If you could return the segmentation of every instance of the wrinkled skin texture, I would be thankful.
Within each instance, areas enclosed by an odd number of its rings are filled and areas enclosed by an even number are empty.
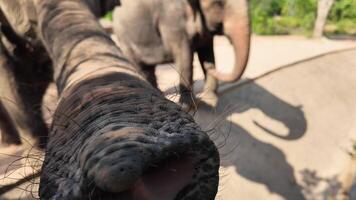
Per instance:
[[[125,55],[145,72],[147,79],[155,86],[157,85],[154,70],[155,65],[174,62],[180,75],[180,85],[179,87],[181,96],[180,103],[185,107],[189,107],[194,104],[194,99],[192,95],[193,73],[193,54],[197,51],[205,76],[205,84],[204,93],[207,98],[211,100],[210,105],[215,106],[217,102],[217,79],[228,82],[236,81],[240,78],[247,64],[249,49],[250,37],[248,7],[246,0],[184,0],[174,1],[152,0],[122,0],[121,5],[114,10],[114,31],[122,48]],[[223,74],[215,70],[215,62],[213,48],[213,36],[222,33],[228,36],[234,47],[236,63],[231,74]]]
[[[34,2],[37,23],[36,34],[45,48],[52,63],[53,78],[59,92],[59,100],[50,129],[42,171],[39,192],[41,199],[71,200],[76,199],[124,199],[134,200],[145,199],[149,200],[172,199],[214,199],[217,191],[218,181],[219,156],[216,147],[206,134],[199,128],[190,115],[182,111],[179,106],[168,100],[145,79],[142,72],[127,61],[120,50],[100,26],[85,2],[76,0],[39,0]]]

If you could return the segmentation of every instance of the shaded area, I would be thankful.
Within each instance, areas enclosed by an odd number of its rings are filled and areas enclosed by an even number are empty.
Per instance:
[[[337,175],[327,178],[321,177],[315,170],[305,169],[300,172],[302,176],[302,183],[304,190],[303,190],[308,199],[317,199],[317,194],[315,194],[315,190],[322,184],[326,185],[325,189],[321,191],[321,195],[323,200],[337,199],[338,195],[342,188],[342,184],[338,179]]]
[[[226,90],[221,94],[218,108],[214,111],[210,108],[201,107],[197,114],[196,118],[218,144],[222,159],[221,199],[295,199],[326,199],[340,195],[343,180],[339,176],[349,161],[349,157],[344,151],[351,142],[351,138],[355,137],[356,95],[353,91],[356,87],[356,61],[354,57],[356,50],[348,50],[323,55],[279,69],[254,81],[249,81],[244,84]]]
[[[8,192],[16,188],[25,183],[30,182],[34,179],[39,177],[41,172],[39,171],[35,173],[27,176],[21,179],[20,179],[14,183],[0,187],[0,197],[7,192]]]
[[[253,123],[258,127],[274,137],[286,140],[296,140],[302,137],[305,133],[307,127],[307,123],[302,109],[298,106],[293,106],[274,95],[254,82],[249,84],[221,96],[218,108],[211,112],[211,108],[202,106],[196,115],[196,118],[200,124],[208,130],[214,128],[217,134],[222,134],[222,137],[216,139],[221,152],[223,166],[228,166],[232,165],[236,167],[236,172],[241,176],[249,180],[266,186],[271,193],[276,193],[282,196],[286,199],[293,199],[300,200],[304,199],[301,186],[298,185],[294,174],[294,169],[291,164],[287,161],[285,154],[277,147],[267,142],[261,140],[235,122],[234,118],[238,118],[237,115],[252,109],[257,109],[267,117],[282,123],[286,127],[288,131],[283,133],[279,133],[261,122],[253,120]],[[224,144],[236,141],[237,143],[232,147]],[[213,133],[212,136],[220,137]],[[219,116],[217,120],[215,116]]]

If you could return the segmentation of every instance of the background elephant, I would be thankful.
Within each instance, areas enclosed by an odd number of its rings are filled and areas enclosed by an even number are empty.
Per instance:
[[[51,60],[37,34],[37,16],[34,4],[32,0],[12,0],[10,1],[0,1],[0,21],[1,25],[0,34],[0,119],[1,139],[3,144],[20,144],[21,140],[32,145],[44,148],[48,135],[47,125],[44,121],[41,108],[43,96],[48,86],[53,80],[53,69]],[[88,6],[96,16],[101,16],[119,4],[119,0],[108,0],[104,1],[96,0],[85,0]]]
[[[0,114],[0,120],[2,124],[7,124],[7,126],[1,126],[2,143],[11,144],[18,144],[25,141],[31,145],[44,147],[45,145],[48,133],[47,126],[44,121],[41,110],[42,99],[47,87],[52,80],[52,74],[51,61],[36,34],[35,26],[36,16],[32,1],[28,0],[22,1],[15,0],[13,1],[0,1],[0,20],[1,24],[0,59],[0,92],[1,96],[0,100],[3,107]]]
[[[155,65],[174,61],[181,77],[179,86],[181,97],[180,102],[184,105],[191,105],[194,100],[191,93],[193,81],[192,76],[192,64],[194,51],[198,53],[199,59],[206,77],[204,93],[211,101],[211,105],[216,105],[217,101],[216,88],[217,90],[217,79],[228,82],[236,81],[240,78],[247,64],[249,54],[250,38],[249,16],[248,11],[248,4],[247,0],[199,0],[177,1],[169,1],[139,0],[135,1],[127,0],[122,0],[121,5],[114,10],[114,31],[118,38],[120,46],[126,56],[137,65],[141,67],[152,84],[157,87],[154,71]],[[228,37],[234,46],[236,62],[232,72],[228,74],[224,74],[215,70],[215,62],[213,48],[213,36],[222,33]]]
[[[53,78],[56,83],[59,94],[59,100],[49,131],[40,183],[40,199],[175,199],[214,199],[218,185],[219,154],[214,144],[195,122],[191,116],[181,110],[179,106],[168,100],[144,78],[141,71],[127,61],[120,50],[102,28],[91,11],[86,1],[70,0],[35,0],[33,5],[36,21],[36,37],[46,50],[46,55],[53,63],[47,66],[53,70]],[[18,35],[10,24],[14,36]],[[19,4],[22,11],[28,11]],[[29,75],[27,79],[37,79]],[[23,66],[17,66],[20,72]]]

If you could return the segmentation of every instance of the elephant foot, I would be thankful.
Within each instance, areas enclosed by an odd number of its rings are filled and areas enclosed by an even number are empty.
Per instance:
[[[201,97],[201,101],[202,101],[209,106],[215,108],[217,106],[218,102],[218,96],[216,92],[214,91],[209,90],[205,90],[202,94]]]

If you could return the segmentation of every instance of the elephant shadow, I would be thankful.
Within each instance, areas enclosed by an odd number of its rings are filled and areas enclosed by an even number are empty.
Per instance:
[[[305,198],[302,192],[302,188],[296,181],[294,168],[288,161],[283,151],[272,144],[268,142],[268,136],[264,135],[257,135],[262,132],[270,135],[275,139],[283,141],[290,141],[297,140],[303,137],[307,128],[307,122],[301,107],[292,105],[284,101],[254,82],[239,87],[219,96],[219,105],[214,109],[210,108],[206,105],[200,105],[198,110],[195,114],[195,118],[205,131],[207,131],[218,147],[221,155],[221,164],[223,167],[234,166],[238,174],[248,180],[260,184],[265,185],[271,193],[276,193],[286,199],[290,199],[301,200]],[[275,127],[267,128],[269,121],[263,119],[271,119],[278,122],[284,126],[286,131],[281,134]],[[252,133],[248,131],[245,127],[249,120],[249,129],[260,130]],[[247,121],[239,121],[246,113],[248,117]],[[258,115],[263,116],[262,120],[259,120]]]

